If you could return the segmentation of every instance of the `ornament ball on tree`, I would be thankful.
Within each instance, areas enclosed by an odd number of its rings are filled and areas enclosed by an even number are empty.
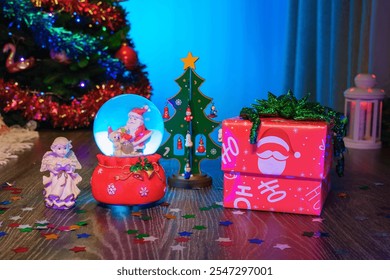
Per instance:
[[[115,57],[119,59],[125,66],[128,70],[132,70],[138,64],[138,60],[136,52],[130,47],[126,44],[128,43],[123,43],[118,51],[116,52]]]

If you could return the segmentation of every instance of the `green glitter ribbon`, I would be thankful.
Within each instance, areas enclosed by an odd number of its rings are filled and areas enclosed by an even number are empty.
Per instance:
[[[250,133],[250,143],[255,144],[257,139],[259,128],[261,124],[260,117],[278,117],[300,121],[325,121],[329,124],[333,134],[334,155],[337,161],[336,170],[339,177],[343,176],[344,170],[344,157],[345,147],[343,138],[346,134],[346,125],[348,121],[346,117],[341,113],[335,111],[329,107],[323,106],[316,102],[308,102],[309,94],[298,100],[290,90],[288,93],[278,97],[269,92],[267,100],[260,100],[256,99],[256,104],[252,104],[252,108],[244,107],[240,113],[240,117],[244,119],[252,122],[252,127]]]

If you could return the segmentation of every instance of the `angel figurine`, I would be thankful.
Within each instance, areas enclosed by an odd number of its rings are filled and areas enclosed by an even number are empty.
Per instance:
[[[80,192],[80,191],[77,185],[82,179],[80,175],[74,171],[77,169],[81,169],[81,165],[71,149],[72,148],[71,141],[64,137],[57,137],[53,142],[51,146],[51,151],[46,152],[43,157],[40,172],[49,171],[51,176],[43,176],[44,191],[43,192],[46,207],[56,209],[69,209],[73,207]]]

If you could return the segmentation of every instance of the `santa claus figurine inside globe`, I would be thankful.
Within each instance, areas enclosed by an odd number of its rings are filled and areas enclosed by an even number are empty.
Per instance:
[[[127,205],[143,205],[157,202],[164,197],[166,189],[166,179],[164,170],[158,161],[162,157],[155,153],[162,141],[164,126],[162,117],[158,109],[152,102],[145,98],[134,94],[124,94],[108,100],[99,110],[94,120],[94,135],[97,145],[103,154],[97,154],[98,164],[94,171],[91,179],[92,193],[96,200],[104,204]]]

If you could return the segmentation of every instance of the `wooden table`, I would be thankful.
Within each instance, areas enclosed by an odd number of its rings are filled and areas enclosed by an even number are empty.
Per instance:
[[[167,260],[211,259],[215,260],[278,259],[390,259],[390,149],[372,150],[349,150],[346,156],[346,169],[344,177],[338,178],[332,169],[332,190],[327,199],[320,220],[313,216],[230,209],[221,208],[222,196],[222,174],[219,161],[208,162],[202,169],[213,176],[213,187],[205,189],[191,189],[169,188],[164,199],[165,204],[143,209],[134,209],[122,206],[107,207],[98,204],[91,194],[90,177],[97,164],[96,157],[98,151],[90,130],[64,131],[41,131],[32,150],[24,153],[4,167],[0,167],[0,182],[15,182],[15,187],[21,190],[20,194],[0,189],[0,259],[7,260],[94,259],[134,259]],[[48,150],[52,141],[56,136],[64,136],[72,140],[74,151],[83,167],[79,173],[83,179],[79,187],[81,191],[76,208],[63,211],[48,209],[44,206],[42,192],[42,174],[39,170],[43,154]],[[50,228],[39,230],[34,228],[30,231],[11,226],[16,224],[32,226],[43,219],[50,223]],[[168,175],[175,171],[171,163],[163,162]],[[136,234],[149,234],[149,240],[143,242]],[[175,215],[176,219],[167,219],[166,214]],[[311,237],[305,236],[304,232],[316,233]],[[184,232],[193,232],[188,236],[179,236]],[[196,215],[192,218],[183,218],[186,214]],[[51,238],[45,237],[45,233],[54,233]],[[230,238],[231,242],[225,242],[221,238]],[[135,211],[140,212],[142,216],[134,216]],[[76,253],[73,249],[78,247],[82,250]],[[23,253],[16,248],[25,248]],[[73,229],[68,232],[60,229]],[[228,221],[224,226],[219,223]]]

